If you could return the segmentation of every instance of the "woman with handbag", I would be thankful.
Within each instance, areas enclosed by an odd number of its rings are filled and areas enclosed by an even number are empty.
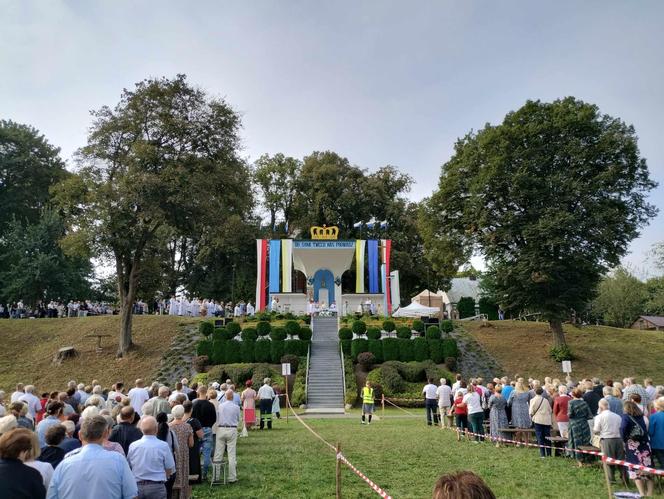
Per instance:
[[[529,408],[529,414],[533,422],[536,436],[540,451],[540,457],[544,458],[551,455],[550,442],[547,441],[547,437],[549,437],[552,423],[552,410],[549,401],[543,395],[544,389],[539,385],[535,390],[535,397],[530,401]]]
[[[652,467],[652,454],[647,426],[643,413],[637,404],[630,400],[623,403],[623,413],[621,427],[621,435],[625,444],[625,460],[630,463],[650,467]],[[649,475],[630,468],[628,472],[630,479],[634,480],[640,495],[650,497],[653,495],[654,484]]]

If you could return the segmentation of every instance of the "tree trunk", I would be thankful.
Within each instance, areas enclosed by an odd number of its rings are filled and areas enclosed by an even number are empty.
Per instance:
[[[121,320],[120,325],[120,332],[119,345],[117,357],[123,357],[133,345],[132,336],[133,305],[136,293],[138,265],[135,258],[132,260],[120,260],[116,261]]]
[[[121,317],[120,330],[120,335],[119,348],[117,353],[117,357],[123,357],[131,347],[133,345],[132,338],[132,322],[133,316],[132,312],[133,306],[133,300],[129,301],[128,296],[121,300],[121,309],[120,313]]]
[[[558,347],[562,346],[566,346],[566,342],[561,320],[557,319],[553,319],[549,321],[551,330],[553,334],[554,346]]]

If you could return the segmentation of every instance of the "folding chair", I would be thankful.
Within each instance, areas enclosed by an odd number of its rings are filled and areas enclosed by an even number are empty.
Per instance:
[[[228,468],[228,463],[224,460],[220,461],[216,461],[212,460],[212,474],[211,478],[210,487],[221,484],[225,485],[227,484]]]

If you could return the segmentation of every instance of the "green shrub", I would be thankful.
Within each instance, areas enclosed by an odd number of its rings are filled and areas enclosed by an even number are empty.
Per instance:
[[[356,335],[361,336],[365,334],[367,329],[366,323],[365,322],[360,320],[357,320],[353,322],[352,327],[352,332]]]
[[[300,360],[300,357],[295,355],[289,354],[287,354],[281,357],[280,362],[283,363],[290,363],[291,365],[291,373],[294,374],[298,371],[299,364]]]
[[[436,363],[442,363],[445,359],[442,340],[437,339],[427,340],[429,345],[429,354],[431,359]]]
[[[223,354],[223,363],[226,364],[239,363],[242,359],[242,351],[241,342],[234,340],[230,340],[225,342]]]
[[[247,363],[251,363],[255,362],[255,340],[245,340],[241,342],[241,358],[242,362]]]
[[[298,334],[300,340],[307,342],[310,342],[312,337],[312,331],[309,327],[303,326],[304,327],[300,327]]]
[[[450,372],[455,372],[457,367],[457,359],[454,357],[449,357],[445,358],[445,364],[448,370],[452,371]]]
[[[561,346],[557,346],[551,347],[549,351],[549,355],[553,360],[557,362],[561,362],[564,360],[574,360],[575,358],[569,346],[565,345]]]
[[[423,361],[429,358],[429,349],[427,341],[425,338],[418,337],[413,340],[412,341],[413,358],[417,361]]]
[[[285,325],[285,330],[287,334],[290,338],[297,337],[300,329],[300,324],[296,321],[290,320],[292,321],[287,321]]]
[[[271,378],[274,383],[280,385],[284,383],[283,378],[280,373],[280,370],[278,371],[268,364],[263,363],[253,364],[253,370],[251,379],[256,390],[263,384],[263,380],[267,377]]]
[[[353,333],[351,329],[346,327],[343,327],[339,329],[338,335],[340,340],[351,340],[353,337]]]
[[[226,329],[228,333],[233,335],[230,339],[231,339],[235,337],[240,333],[242,329],[239,323],[235,322],[231,322],[226,325]]]
[[[381,340],[383,351],[383,361],[394,361],[399,359],[399,340],[396,338],[386,338]]]
[[[419,319],[415,319],[412,324],[412,329],[417,332],[421,334],[425,331],[425,326],[423,321]]]
[[[287,335],[285,329],[281,327],[274,327],[269,334],[272,341],[281,341],[285,340]]]
[[[394,331],[396,327],[394,321],[390,320],[385,320],[382,325],[382,329],[387,332],[390,333]]]
[[[261,338],[255,342],[255,362],[265,362],[267,363],[271,361],[271,356],[270,351],[271,343],[269,340]]]
[[[225,362],[224,354],[226,347],[227,340],[214,340],[212,347],[212,355],[210,358],[211,363],[215,365],[222,364]]]
[[[459,313],[459,318],[461,319],[474,316],[475,314],[475,300],[471,297],[461,297],[457,305],[457,309]]]
[[[368,327],[366,333],[367,338],[371,340],[378,340],[381,338],[381,334],[382,334],[380,329],[376,327]]]
[[[272,330],[272,327],[270,323],[266,321],[261,321],[257,323],[256,328],[257,332],[259,336],[266,336],[270,334]]]
[[[342,349],[344,356],[346,356],[350,357],[351,353],[351,346],[352,340],[348,339],[345,339],[340,341],[342,348]]]
[[[284,318],[287,320],[296,320],[297,318],[292,312],[288,312],[284,314]]]
[[[278,313],[275,315],[275,319],[278,320],[283,320],[285,318],[284,314]]]
[[[257,332],[255,328],[245,328],[241,333],[241,337],[243,341],[256,341],[258,337],[258,336]]]
[[[366,371],[370,370],[376,362],[375,356],[370,351],[366,351],[358,354],[356,358],[359,365]]]
[[[397,337],[403,339],[410,340],[412,333],[410,327],[406,326],[401,326],[396,330],[397,332]]]
[[[272,316],[270,313],[266,312],[259,312],[256,316],[259,321],[264,321],[271,322],[272,320]]]
[[[441,322],[441,330],[446,333],[449,333],[453,331],[454,327],[453,322],[450,320],[444,320],[442,321]]]
[[[286,340],[284,343],[284,353],[299,356],[306,356],[308,351],[308,343],[304,342],[300,340],[295,339],[293,340]]]
[[[368,339],[368,351],[374,354],[375,362],[379,363],[383,362],[383,344],[381,340],[373,339]]]
[[[211,359],[213,355],[213,341],[207,339],[205,340],[199,340],[197,347],[196,352],[198,356],[206,355]]]
[[[408,339],[399,338],[397,339],[399,346],[399,359],[403,362],[409,361],[413,359],[413,352],[412,341]]]
[[[206,373],[200,372],[193,376],[191,380],[192,384],[196,383],[200,386],[208,386],[208,383],[209,373],[205,372]]]
[[[360,338],[352,340],[351,345],[351,358],[356,359],[359,354],[368,351],[368,340],[363,338]]]
[[[496,303],[491,299],[487,297],[481,297],[478,302],[479,306],[479,312],[482,314],[486,314],[489,320],[498,320],[498,307]]]
[[[404,379],[405,381],[410,382],[419,382],[424,380],[425,376],[424,365],[420,362],[405,362],[392,362],[384,363],[389,366],[394,367]]]
[[[294,407],[298,407],[301,405],[306,403],[306,394],[305,390],[306,378],[307,367],[305,362],[303,369],[299,369],[296,374],[291,397],[291,405]]]
[[[214,327],[213,323],[206,321],[202,321],[204,322],[199,323],[199,333],[206,337],[209,337],[214,331]]]
[[[348,404],[353,405],[357,402],[359,393],[359,388],[356,381],[355,377],[354,366],[351,358],[346,356],[343,360],[344,364],[345,380],[346,388],[345,403]]]
[[[213,330],[212,336],[212,340],[215,341],[220,341],[228,339],[226,335],[226,329],[223,327],[219,328],[217,328]]]
[[[270,357],[272,363],[279,363],[281,358],[284,354],[284,340],[272,340],[270,347]]]
[[[429,339],[433,340],[437,340],[441,339],[441,332],[439,327],[434,325],[427,327],[426,334],[426,338]]]
[[[388,365],[388,366],[383,365],[380,369],[380,383],[386,395],[389,395],[403,391],[405,384],[403,379],[396,368]]]
[[[458,357],[459,353],[457,345],[456,340],[447,338],[442,340],[443,346],[443,354],[444,358],[451,357]]]

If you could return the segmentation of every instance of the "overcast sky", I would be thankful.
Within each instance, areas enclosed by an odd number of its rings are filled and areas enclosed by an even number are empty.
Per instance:
[[[449,159],[456,138],[489,122],[494,123],[529,99],[552,100],[569,94],[598,105],[603,112],[616,116],[635,126],[653,178],[664,185],[664,144],[661,136],[664,107],[664,1],[500,1],[413,2],[367,1],[119,1],[65,1],[0,0],[0,118],[31,124],[44,133],[50,142],[62,148],[63,157],[69,160],[73,151],[85,143],[90,110],[117,103],[121,90],[148,76],[188,75],[190,81],[227,100],[243,117],[244,154],[251,162],[264,153],[282,152],[299,158],[315,150],[333,150],[369,171],[390,163],[411,174],[416,182],[410,195],[415,201],[430,194],[437,182],[442,164]],[[627,260],[643,277],[655,272],[646,255],[655,241],[664,241],[664,214],[660,214],[633,244]],[[659,187],[650,198],[664,212],[664,186]]]

